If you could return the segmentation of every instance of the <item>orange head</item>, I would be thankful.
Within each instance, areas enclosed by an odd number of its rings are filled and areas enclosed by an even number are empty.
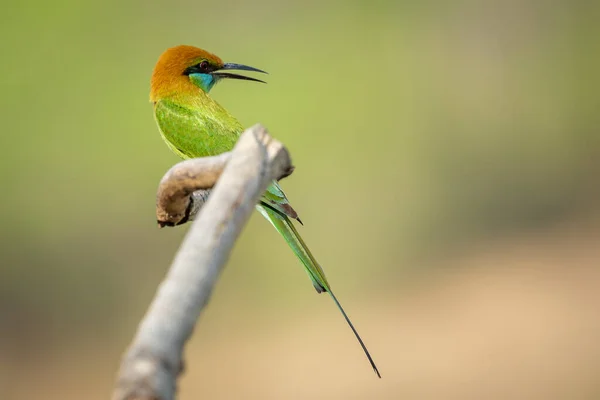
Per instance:
[[[206,51],[192,46],[180,45],[166,50],[160,57],[154,69],[151,80],[150,101],[155,102],[163,98],[174,97],[181,95],[197,95],[199,89],[206,93],[221,79],[225,78],[249,80],[265,83],[263,81],[253,78],[221,71],[226,70],[243,70],[267,73],[261,70],[241,64],[225,63],[217,56]]]

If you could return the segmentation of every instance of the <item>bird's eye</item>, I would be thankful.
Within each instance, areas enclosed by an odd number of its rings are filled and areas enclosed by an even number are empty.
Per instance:
[[[198,65],[201,70],[207,70],[209,65],[207,61],[205,60],[204,60]]]

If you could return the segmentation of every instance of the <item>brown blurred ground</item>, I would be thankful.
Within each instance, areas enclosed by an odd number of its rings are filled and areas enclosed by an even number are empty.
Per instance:
[[[600,223],[579,221],[548,230],[478,245],[431,265],[437,269],[424,280],[413,276],[413,284],[383,291],[363,292],[346,303],[375,357],[384,377],[380,382],[376,379],[354,340],[333,308],[323,303],[321,308],[282,322],[278,315],[261,315],[260,310],[235,321],[222,321],[218,331],[207,328],[208,321],[202,320],[187,351],[187,368],[180,390],[180,399],[214,398],[281,399],[592,399],[600,397],[600,386],[597,378],[600,371],[600,319],[596,316],[600,297]],[[85,341],[43,359],[14,360],[1,366],[5,370],[22,371],[11,384],[14,398],[106,399],[110,390],[119,352],[123,343],[114,343],[107,349],[96,346],[93,341]]]

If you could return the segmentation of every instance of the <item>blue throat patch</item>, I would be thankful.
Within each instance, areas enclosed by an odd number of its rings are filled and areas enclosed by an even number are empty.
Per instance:
[[[203,90],[207,93],[209,92],[216,82],[215,78],[211,74],[197,73],[193,73],[188,76],[192,82]]]

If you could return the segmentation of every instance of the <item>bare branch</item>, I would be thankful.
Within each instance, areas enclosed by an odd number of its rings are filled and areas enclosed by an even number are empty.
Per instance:
[[[193,206],[194,202],[205,203],[208,197],[209,189],[214,186],[230,158],[231,153],[227,152],[218,156],[192,159],[181,162],[172,167],[162,178],[157,192],[156,213],[159,226],[172,226],[186,222],[189,218],[189,213]],[[198,190],[197,195],[189,196]],[[199,212],[199,206],[195,212]]]
[[[231,157],[231,151],[217,156],[192,159],[180,162],[171,168],[162,178],[157,192],[156,209],[157,221],[160,227],[180,225],[193,220],[207,200],[210,193],[209,189],[214,186]],[[274,177],[279,180],[291,175],[294,168],[290,166],[288,170],[281,172],[281,176]]]
[[[271,138],[262,126],[256,125],[243,133],[231,154],[207,159],[185,161],[171,169],[163,179],[159,188],[158,204],[173,215],[178,214],[183,203],[186,210],[190,205],[180,202],[196,189],[210,187],[218,179],[210,196],[200,211],[184,240],[146,315],[140,325],[133,341],[123,359],[112,400],[171,400],[175,399],[176,379],[182,370],[183,346],[190,336],[201,311],[206,304],[222,267],[227,260],[234,243],[259,199],[271,180],[284,176],[291,171],[291,162],[288,153],[281,143]],[[170,199],[175,205],[164,199]]]

